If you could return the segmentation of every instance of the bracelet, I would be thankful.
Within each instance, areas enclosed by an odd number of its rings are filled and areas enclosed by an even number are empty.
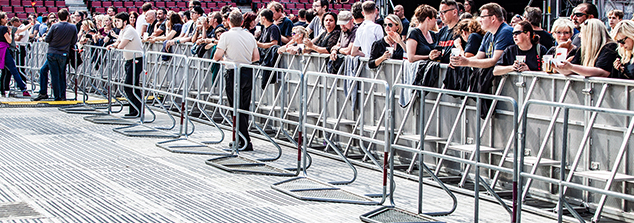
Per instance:
[[[178,38],[176,41],[177,44],[180,44],[180,40]]]

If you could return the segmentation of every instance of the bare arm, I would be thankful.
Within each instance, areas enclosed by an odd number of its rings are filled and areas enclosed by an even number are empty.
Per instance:
[[[263,43],[257,42],[257,46],[261,48],[267,49],[275,45],[278,45],[278,41],[276,40],[274,40],[268,43]]]
[[[216,48],[216,51],[213,57],[213,60],[220,61],[222,58],[225,52],[225,50],[220,48]]]
[[[499,76],[504,75],[510,72],[514,71],[514,69],[513,65],[508,65],[510,66],[495,66],[494,70],[493,71],[494,76]]]
[[[358,56],[363,57],[365,56],[362,51],[360,51],[358,46],[353,46],[352,49],[352,51],[350,55],[353,56]]]
[[[429,55],[416,55],[416,50],[418,43],[416,40],[412,39],[408,39],[406,43],[406,47],[407,57],[409,62],[414,62],[420,60],[425,60],[429,59]]]
[[[478,52],[475,57],[469,58],[468,57],[468,62],[466,66],[481,68],[486,68],[495,66],[495,65],[503,53],[503,50],[495,50],[492,58],[485,58],[485,53],[481,51]]]

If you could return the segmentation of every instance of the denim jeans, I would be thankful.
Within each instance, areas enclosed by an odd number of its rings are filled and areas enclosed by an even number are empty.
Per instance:
[[[66,99],[66,70],[65,70],[67,59],[66,55],[57,54],[53,54],[49,53],[47,56],[47,61],[51,76],[51,82],[53,94],[55,100],[62,100]]]
[[[20,73],[18,71],[14,60],[9,49],[7,49],[5,55],[5,62],[4,67],[5,65],[5,70],[8,70],[11,74],[13,76],[14,80],[17,84],[18,88],[23,91],[27,90],[26,89],[26,86],[24,82],[21,77]],[[6,71],[4,75],[8,75],[6,73]],[[4,89],[7,90],[9,89]]]
[[[39,78],[40,85],[40,89],[39,94],[42,95],[47,95],[48,84],[49,78],[48,80],[49,70],[48,61],[46,61],[40,70],[40,80]]]

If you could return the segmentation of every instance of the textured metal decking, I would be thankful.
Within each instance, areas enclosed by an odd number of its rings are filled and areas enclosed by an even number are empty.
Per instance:
[[[205,161],[215,156],[172,153],[154,145],[162,139],[124,136],[111,130],[117,126],[96,124],[83,120],[84,115],[63,113],[56,108],[0,108],[0,210],[0,221],[39,222],[278,222],[360,222],[359,216],[377,209],[378,206],[302,201],[272,189],[272,184],[288,179],[288,177],[234,174],[206,165]],[[326,182],[340,180],[349,176],[350,171],[343,162],[313,155],[313,165],[308,172],[311,178]],[[377,193],[381,191],[381,172],[359,168],[359,178],[352,184],[338,187],[357,194]],[[415,212],[417,183],[409,180],[397,179],[396,205],[400,208]],[[442,211],[452,205],[442,190],[430,186],[425,186],[424,212]],[[458,210],[452,215],[434,218],[445,222],[471,222],[473,214],[472,197],[457,194],[459,203]],[[481,200],[480,222],[509,222],[509,217],[499,205]],[[277,153],[274,147],[261,140],[254,139],[256,151],[240,153],[252,159],[265,158]],[[267,164],[279,168],[294,166],[296,161],[296,148],[283,147],[284,153],[280,160]],[[196,123],[197,130],[189,139],[199,141],[218,133],[211,127]],[[553,220],[524,212],[523,222],[552,222]],[[158,121],[152,125],[161,126],[161,120],[167,120],[165,114],[158,114]]]

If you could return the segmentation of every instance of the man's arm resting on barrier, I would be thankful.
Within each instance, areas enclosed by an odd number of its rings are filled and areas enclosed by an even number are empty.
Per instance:
[[[213,60],[220,61],[221,61],[223,56],[224,56],[225,50],[220,48],[216,48],[216,51],[213,57]]]
[[[451,57],[451,66],[464,66],[480,68],[487,68],[495,66],[495,65],[504,52],[503,50],[495,50],[492,58],[485,58],[485,54],[483,51],[479,51],[474,57],[468,58],[460,55],[460,56]]]

